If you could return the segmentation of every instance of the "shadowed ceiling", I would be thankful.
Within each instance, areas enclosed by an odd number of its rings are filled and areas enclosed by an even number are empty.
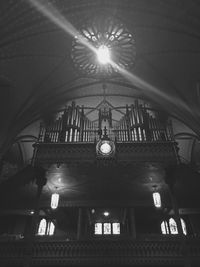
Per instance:
[[[3,155],[18,136],[23,135],[30,139],[34,142],[38,132],[38,120],[52,118],[54,113],[63,108],[67,104],[74,101],[79,105],[95,108],[106,98],[110,105],[115,107],[133,103],[135,99],[143,99],[153,106],[161,109],[171,117],[179,119],[173,123],[175,130],[181,127],[177,121],[181,121],[192,130],[192,134],[196,135],[200,134],[200,111],[199,107],[200,101],[199,73],[200,67],[200,5],[199,1],[175,0],[170,1],[160,0],[125,0],[121,1],[85,0],[72,1],[68,0],[35,1],[27,0],[1,0],[0,5],[0,94],[0,150]],[[74,63],[73,52],[73,45],[78,32],[95,20],[107,16],[122,24],[128,32],[134,39],[135,53],[131,54],[131,66],[125,71],[119,71],[113,75],[103,75],[99,74],[89,75]],[[113,115],[115,120],[121,119],[122,113],[117,111]],[[91,119],[95,119],[97,115],[94,111],[87,114]],[[41,4],[44,10],[40,10],[33,2]],[[30,158],[30,148],[24,152]],[[48,14],[43,11],[45,10],[51,13],[53,20]]]
[[[113,106],[129,103],[135,98],[143,98],[160,107],[172,115],[183,121],[198,134],[199,130],[199,86],[200,52],[199,48],[200,40],[200,22],[199,18],[200,6],[198,1],[164,1],[160,0],[144,1],[31,1],[42,3],[48,11],[49,5],[54,11],[53,15],[68,22],[65,29],[37,9],[29,0],[11,1],[4,0],[0,4],[0,17],[1,39],[0,44],[1,106],[1,114],[7,114],[1,117],[1,147],[3,151],[18,134],[28,125],[42,117],[53,112],[74,99],[77,103],[93,107],[99,104],[103,98],[104,93]],[[97,75],[91,76],[85,75],[74,66],[71,54],[74,37],[67,32],[72,24],[78,32],[82,27],[95,18],[99,14],[106,14],[121,22],[135,39],[136,56],[128,75],[118,73],[117,77],[102,77]],[[102,83],[106,84],[105,93],[102,88]]]

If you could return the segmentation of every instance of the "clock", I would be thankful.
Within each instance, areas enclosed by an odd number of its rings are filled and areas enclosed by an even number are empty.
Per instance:
[[[103,143],[99,146],[101,147],[99,148],[102,154],[110,154],[111,150],[112,149],[110,144],[108,143]]]
[[[100,140],[97,144],[96,149],[97,155],[103,157],[101,156],[105,157],[108,157],[113,155],[115,151],[115,145],[113,141],[109,140]]]

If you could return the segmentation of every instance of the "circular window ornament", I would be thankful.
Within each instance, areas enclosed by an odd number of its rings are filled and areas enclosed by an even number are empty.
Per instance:
[[[135,44],[135,40],[133,36],[119,19],[105,15],[101,15],[96,18],[89,20],[80,30],[80,37],[75,37],[72,43],[72,59],[75,66],[82,73],[87,75],[110,76],[114,74],[118,73],[120,68],[125,69],[129,69],[133,67],[135,62],[136,52]]]
[[[113,141],[109,140],[101,140],[97,143],[96,150],[97,156],[109,157],[110,156],[114,155],[115,150],[115,146]]]

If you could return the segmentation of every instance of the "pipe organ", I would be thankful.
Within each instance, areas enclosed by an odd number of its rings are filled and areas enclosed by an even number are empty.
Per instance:
[[[161,121],[159,112],[150,108],[146,107],[135,100],[135,103],[130,106],[126,105],[126,112],[119,122],[115,125],[114,129],[116,140],[127,142],[128,141],[138,142],[142,142],[169,141],[173,141],[173,134],[172,127],[169,122],[165,123]]]
[[[40,129],[39,142],[54,143],[60,143],[81,142],[92,142],[96,139],[98,135],[96,129],[97,129],[96,124],[89,120],[84,114],[84,107],[80,107],[75,105],[73,101],[71,106],[67,106],[64,111],[58,119],[54,122],[47,126],[41,124]]]
[[[145,106],[145,104],[140,104],[136,99],[133,105],[123,107],[125,114],[119,121],[114,123],[112,120],[112,112],[110,108],[108,115],[109,129],[105,129],[109,138],[117,142],[142,142],[173,141],[173,135],[172,128],[169,122],[163,122],[160,118],[159,111],[157,111]],[[84,106],[80,107],[75,105],[73,101],[72,104],[66,107],[59,117],[52,123],[46,126],[41,124],[39,138],[38,142],[53,143],[61,143],[84,142],[94,142],[98,140],[102,137],[102,128],[99,128],[105,116],[101,109],[99,112],[98,122],[89,120],[85,114],[85,110]]]

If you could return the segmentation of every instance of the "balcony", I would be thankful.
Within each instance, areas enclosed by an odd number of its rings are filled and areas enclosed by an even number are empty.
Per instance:
[[[22,266],[26,254],[31,255],[31,266],[82,266],[99,265],[136,266],[140,265],[149,266],[155,265],[164,266],[177,266],[184,264],[185,261],[195,264],[200,263],[200,240],[187,238],[183,240],[179,239],[176,237],[156,237],[147,237],[136,240],[98,240],[76,241],[68,241],[66,240],[60,241],[53,239],[40,238],[34,242],[30,253],[27,248],[24,240],[8,241],[0,241],[0,262],[1,266]]]
[[[94,121],[89,120],[85,114],[84,106],[81,108],[74,103],[66,108],[54,122],[47,126],[41,125],[38,141],[34,146],[35,150],[34,157],[35,164],[71,163],[82,162],[93,163],[97,160],[96,153],[96,143],[105,136],[114,142],[116,148],[114,157],[112,154],[112,161],[117,163],[150,162],[160,162],[166,164],[176,164],[178,160],[176,143],[173,138],[172,128],[169,122],[161,122],[158,111],[153,110],[141,105],[140,106],[136,100],[135,105],[127,106],[123,108],[125,115],[119,121],[114,123],[111,111],[99,110],[99,116],[98,123]],[[103,128],[104,122],[107,126]]]

